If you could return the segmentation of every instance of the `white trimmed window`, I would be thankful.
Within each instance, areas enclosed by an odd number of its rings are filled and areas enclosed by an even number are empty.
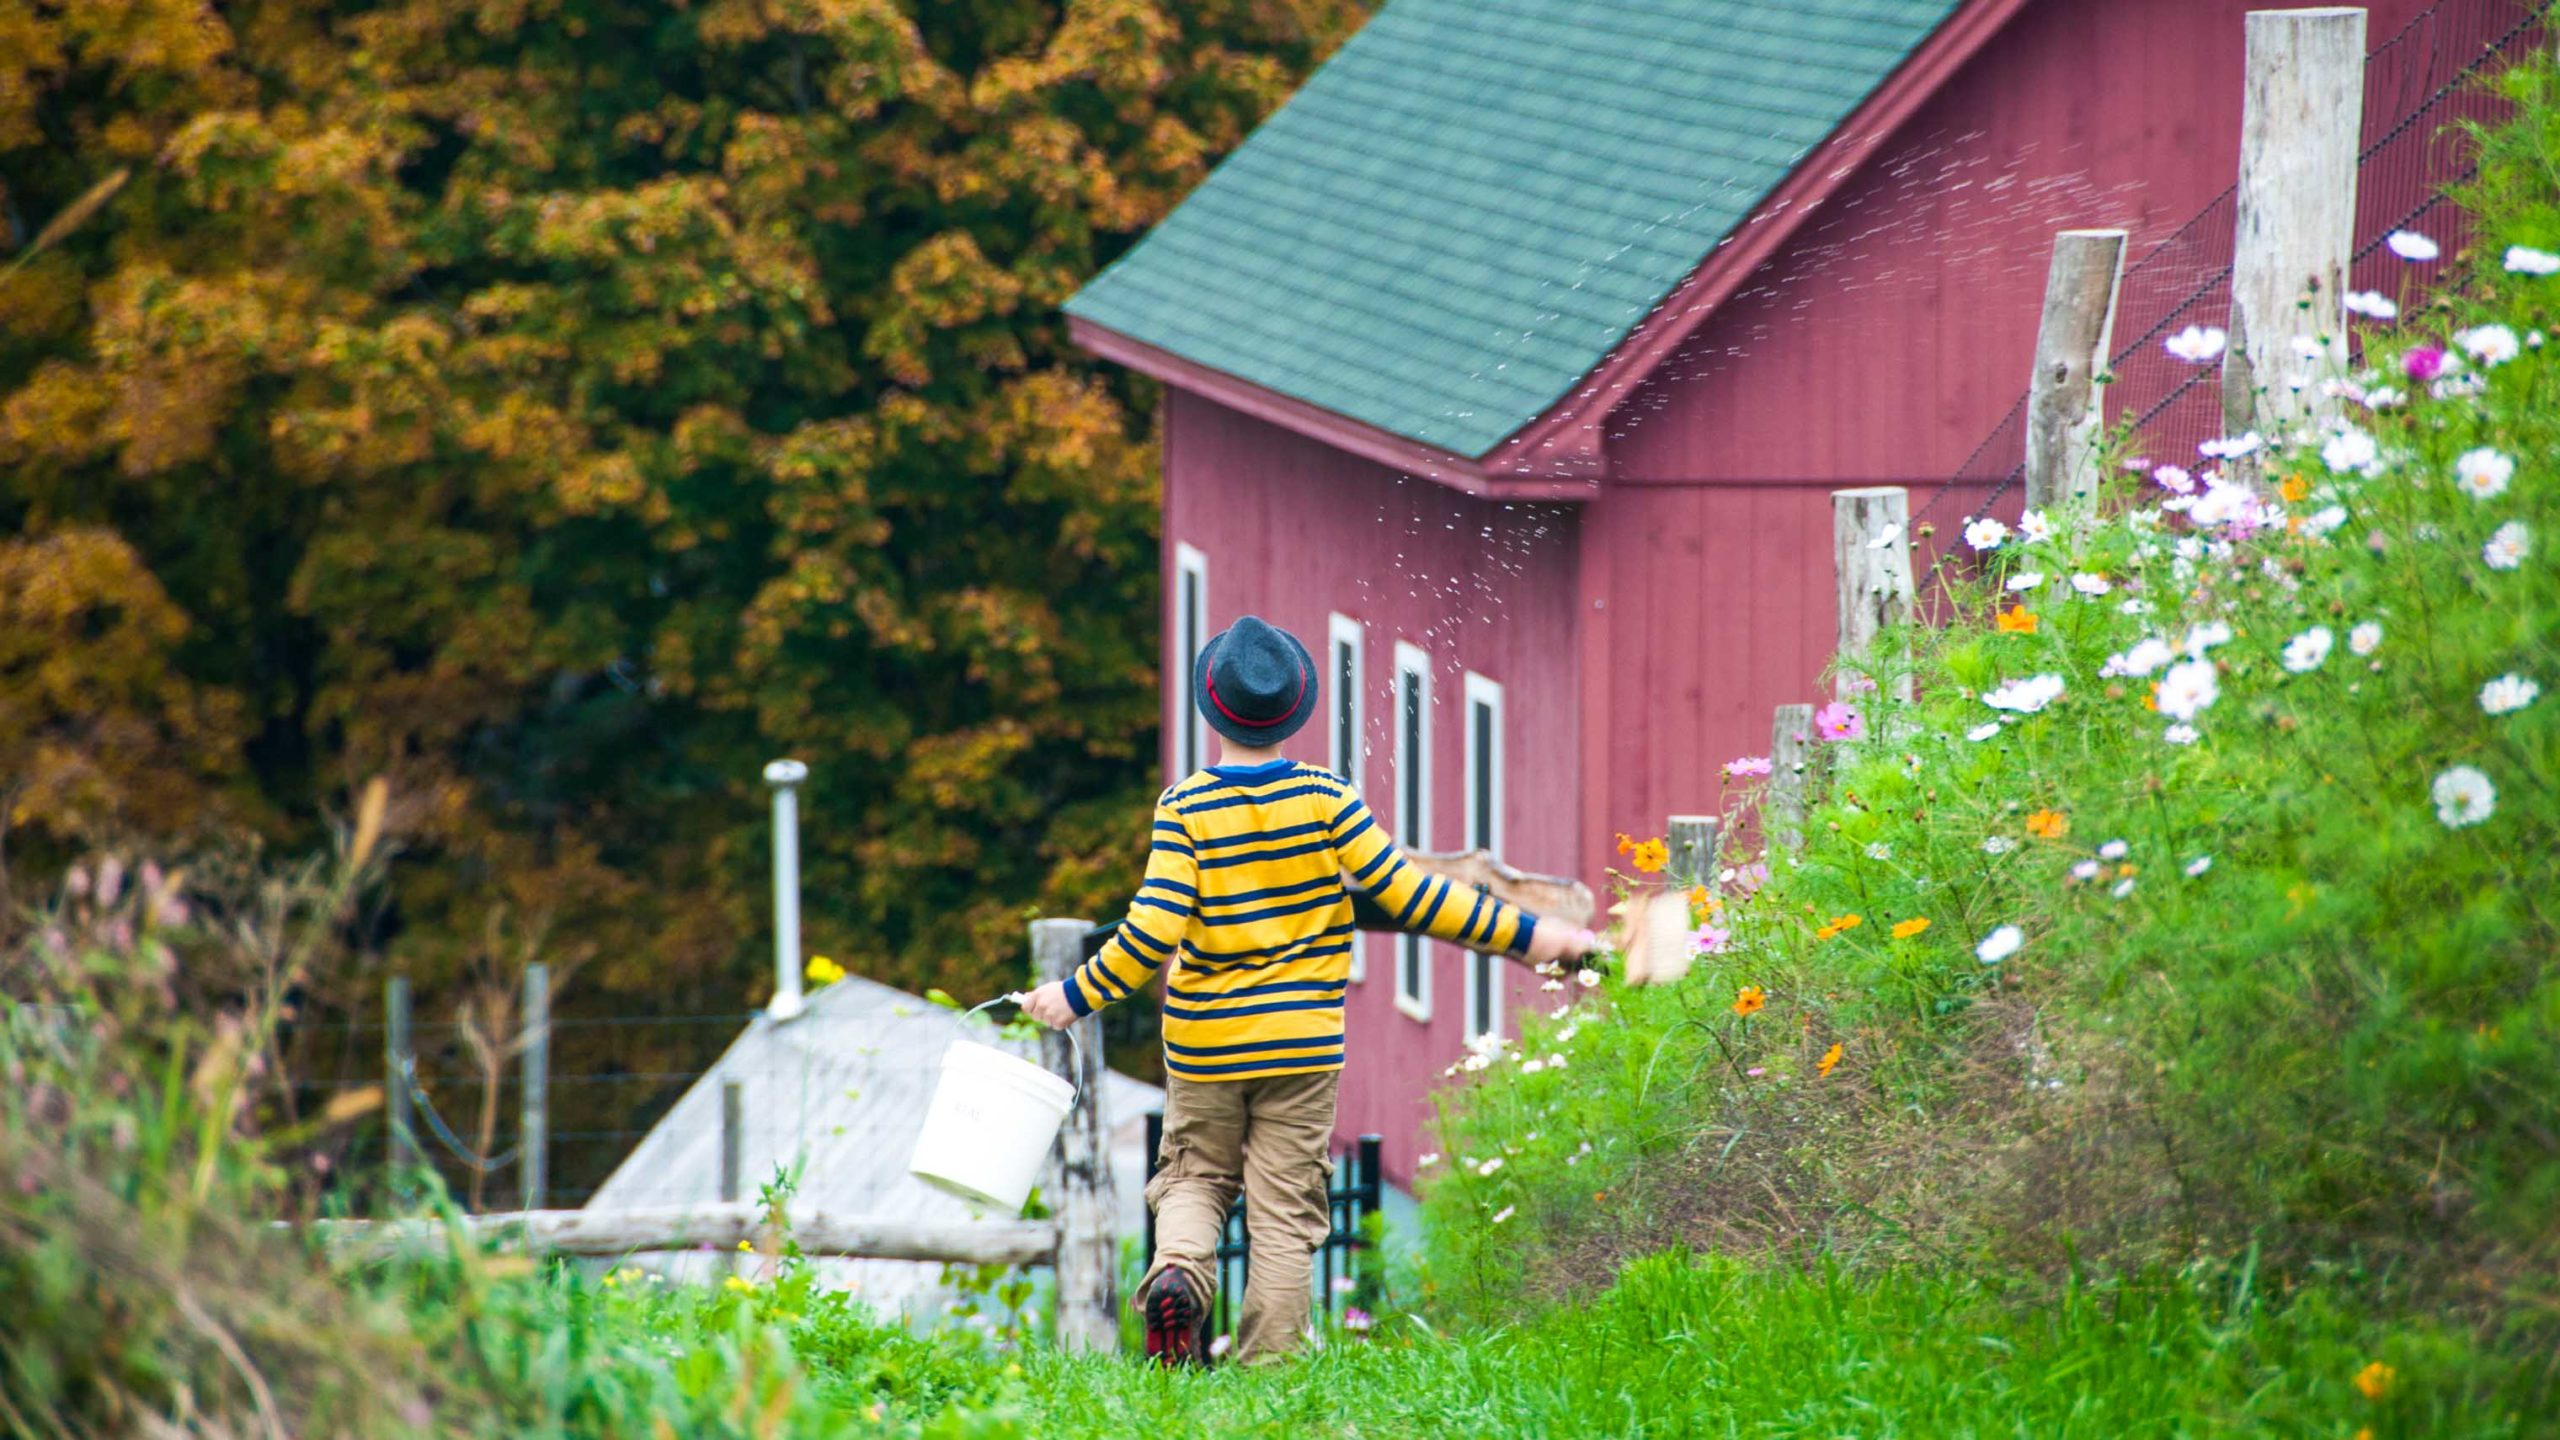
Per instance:
[[[1356,791],[1360,788],[1364,748],[1363,680],[1366,631],[1360,622],[1337,612],[1329,616],[1327,665],[1330,679],[1329,766]],[[1365,981],[1367,936],[1355,933],[1351,944],[1350,979],[1355,982]]]
[[[1394,815],[1396,840],[1410,852],[1429,849],[1431,790],[1429,724],[1431,708],[1429,655],[1417,646],[1399,641],[1395,649],[1394,704]],[[1396,1006],[1415,1020],[1428,1021],[1431,1013],[1431,945],[1418,935],[1397,936]]]
[[[1471,671],[1464,678],[1464,819],[1466,847],[1501,856],[1505,793],[1503,686]],[[1470,953],[1465,958],[1463,1027],[1467,1038],[1502,1032],[1504,960],[1500,954]]]
[[[1174,626],[1175,674],[1167,677],[1175,703],[1176,722],[1169,781],[1177,781],[1196,772],[1208,762],[1206,725],[1190,695],[1197,661],[1210,635],[1208,619],[1208,563],[1204,553],[1189,544],[1177,542],[1175,559],[1176,583]]]

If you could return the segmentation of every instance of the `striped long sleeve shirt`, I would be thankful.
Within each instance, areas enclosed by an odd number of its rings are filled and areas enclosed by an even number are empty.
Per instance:
[[[1156,809],[1148,871],[1125,921],[1099,952],[1066,980],[1067,1001],[1079,1016],[1137,993],[1161,970],[1168,972],[1162,1029],[1168,1073],[1196,1081],[1238,1080],[1339,1069],[1344,1060],[1344,1008],[1354,936],[1352,891],[1369,896],[1404,929],[1485,951],[1525,954],[1536,923],[1534,915],[1413,867],[1349,785],[1329,772],[1282,759],[1251,767],[1213,766],[1165,791]]]

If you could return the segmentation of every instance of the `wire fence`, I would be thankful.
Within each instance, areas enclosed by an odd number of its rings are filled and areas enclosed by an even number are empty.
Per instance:
[[[2419,229],[2454,254],[2472,238],[2467,214],[2445,194],[2473,174],[2463,123],[2496,121],[2506,108],[2481,78],[2524,53],[2541,38],[2540,7],[2520,0],[2442,0],[2368,52],[2351,286],[2397,295],[2407,280],[2406,268],[2383,247],[2394,230]],[[2195,458],[2197,444],[2222,434],[2218,367],[2185,364],[2166,354],[2161,340],[2188,325],[2227,327],[2237,211],[2235,186],[2126,267],[2119,292],[2105,406],[2110,424],[2129,422],[2150,457],[2183,463]],[[1963,524],[1986,513],[2013,516],[2022,506],[2027,401],[2023,393],[1985,439],[1915,513],[1914,526],[1933,521],[1930,571],[1963,551],[1954,542]]]

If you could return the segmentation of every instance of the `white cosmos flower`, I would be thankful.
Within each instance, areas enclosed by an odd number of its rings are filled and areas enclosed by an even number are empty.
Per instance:
[[[2017,953],[2024,943],[2023,931],[2015,924],[2003,924],[1985,937],[1977,946],[1977,957],[1983,964],[1996,964]]]
[[[1506,1223],[1516,1212],[1516,1205],[1507,1205],[1491,1217],[1491,1223],[1496,1224]]]
[[[2385,321],[2396,318],[2400,309],[2393,300],[2377,291],[2350,291],[2342,299],[2342,306],[2350,312]]]
[[[1988,516],[1977,519],[1968,524],[1964,531],[1964,537],[1969,546],[1976,551],[1984,551],[1996,548],[2008,538],[2010,530],[2001,522]]]
[[[2509,246],[2504,257],[2504,267],[2508,272],[2533,276],[2547,276],[2560,272],[2560,254],[2521,245]]]
[[[2522,521],[2509,521],[2499,527],[2483,547],[2483,562],[2491,569],[2505,571],[2516,570],[2530,552],[2530,533]]]
[[[1418,1157],[1416,1164],[1418,1168],[1431,1166],[1440,1162],[1442,1158],[1440,1152],[1430,1152]]]
[[[2108,657],[2100,672],[2102,678],[2147,676],[2174,659],[2175,655],[2166,642],[2154,637],[2147,637],[2129,649]]]
[[[2152,478],[2163,487],[2175,493],[2184,494],[2192,493],[2195,488],[2195,481],[2190,472],[2178,466],[2164,465],[2155,468],[2152,472]]]
[[[2136,880],[2130,876],[2120,880],[2111,890],[2112,897],[2118,900],[2126,898],[2132,893],[2136,886]]]
[[[2479,693],[2479,702],[2484,713],[2493,716],[2502,716],[2524,708],[2538,698],[2539,686],[2532,680],[2510,673],[2489,681]]]
[[[2079,573],[2072,576],[2071,581],[2072,588],[2082,595],[2094,597],[2106,594],[2113,588],[2111,582],[2101,575],[2089,573]]]
[[[2178,662],[2168,668],[2159,684],[2155,702],[2159,712],[2179,721],[2192,721],[2219,698],[2218,678],[2213,663],[2205,658]]]
[[[2138,616],[2149,612],[2152,608],[2149,602],[2139,597],[2130,597],[2119,603],[2118,612],[2127,616]]]
[[[2459,487],[2476,499],[2489,499],[2506,492],[2516,467],[2513,459],[2490,447],[2479,447],[2467,451],[2457,458],[2454,468]]]
[[[2014,838],[2000,835],[1991,835],[1982,842],[1981,849],[1986,854],[1996,856],[2008,853],[2016,847]]]
[[[1575,978],[1576,982],[1584,989],[1596,988],[1600,984],[1601,976],[1597,970],[1589,968],[1584,968],[1577,971]]]
[[[2022,514],[2018,529],[2020,537],[2031,544],[2052,540],[2055,533],[2051,521],[2042,509],[2029,509]]]
[[[2487,776],[2476,768],[2465,765],[2452,767],[2441,773],[2432,781],[2431,794],[2440,822],[2449,828],[2461,828],[2481,823],[2495,812],[2496,790]]]
[[[2236,459],[2252,453],[2263,447],[2265,441],[2261,433],[2252,430],[2235,437],[2224,437],[2201,442],[2198,447],[2200,453],[2208,458],[2221,459]]]
[[[2330,505],[2304,518],[2305,529],[2315,536],[2326,536],[2345,524],[2349,518],[2349,512],[2341,505]]]
[[[2170,725],[2164,730],[2163,739],[2166,743],[2183,746],[2195,744],[2200,737],[2200,732],[2192,725],[2180,723]]]
[[[2199,856],[2184,868],[2184,873],[2190,878],[2200,877],[2209,871],[2213,862],[2211,856]]]
[[[2367,621],[2358,624],[2350,630],[2348,643],[2352,653],[2360,657],[2371,655],[2383,640],[2383,627],[2377,622]]]
[[[2514,359],[2521,352],[2521,343],[2515,331],[2502,324],[2490,324],[2459,332],[2453,337],[2464,351],[2484,367],[2496,367]]]
[[[2406,230],[2396,230],[2386,237],[2386,244],[2394,254],[2407,261],[2421,263],[2435,260],[2441,252],[2435,241],[2417,232]]]
[[[2009,681],[1981,697],[1984,703],[1996,709],[2024,714],[2039,712],[2065,692],[2065,682],[2060,675],[2042,674],[2025,679]]]
[[[2046,578],[2042,571],[2023,571],[2014,575],[2006,582],[2005,587],[2009,592],[2020,592],[2033,589],[2043,584]]]
[[[2101,871],[2100,863],[2093,859],[2083,859],[2071,866],[2069,873],[2074,880],[2084,882],[2097,878]]]
[[[2405,393],[2396,387],[2374,387],[2364,393],[2363,402],[2368,409],[2378,411],[2397,407],[2405,402]]]
[[[1496,1156],[1481,1162],[1476,1168],[1476,1173],[1481,1177],[1491,1176],[1505,1165],[1504,1157]]]
[[[2104,843],[2099,848],[2097,853],[2103,860],[2121,860],[2129,851],[2129,844],[2121,839],[2115,839]]]
[[[1977,743],[1990,739],[1999,733],[2002,728],[2001,721],[1993,720],[1977,726],[1966,733],[1968,741]]]
[[[2317,668],[2324,663],[2333,646],[2334,636],[2327,626],[2314,626],[2289,640],[2282,653],[2282,664],[2291,673],[2305,673]]]
[[[2327,440],[2322,447],[2323,461],[2333,473],[2368,473],[2379,464],[2379,444],[2373,436],[2353,426],[2346,426]]]
[[[2228,334],[2221,327],[2203,327],[2192,324],[2164,339],[2164,349],[2173,357],[2191,364],[2204,364],[2219,356],[2227,346]]]
[[[2233,637],[2232,628],[2225,622],[2211,621],[2198,624],[2190,629],[2180,647],[2182,651],[2192,657],[2201,657],[2207,650],[2229,642]]]

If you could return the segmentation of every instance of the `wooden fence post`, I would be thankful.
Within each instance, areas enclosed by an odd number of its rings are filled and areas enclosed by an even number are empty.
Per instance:
[[[1764,837],[1771,852],[1799,847],[1804,814],[1805,773],[1811,757],[1811,737],[1814,708],[1811,704],[1786,704],[1775,708],[1771,745],[1771,773],[1762,804]]]
[[[1666,826],[1667,847],[1669,852],[1668,875],[1692,885],[1711,885],[1715,877],[1721,819],[1715,816],[1676,815],[1669,817]]]
[[[2225,433],[2286,428],[2334,409],[2317,383],[2319,369],[2294,353],[2295,341],[2307,335],[2343,347],[2345,330],[2342,302],[2353,250],[2367,12],[2355,7],[2252,11],[2246,15],[2245,86],[2229,332],[2222,377]],[[2307,372],[2315,382],[2296,391],[2291,380]],[[2342,348],[2332,363],[2345,366]]]
[[[1107,1352],[1116,1347],[1118,1334],[1116,1200],[1109,1156],[1108,1118],[1105,1113],[1103,1036],[1094,1017],[1085,1017],[1072,1026],[1081,1048],[1068,1045],[1067,1032],[1051,1031],[1042,1036],[1044,1063],[1075,1086],[1079,1100],[1062,1130],[1055,1209],[1061,1234],[1056,1264],[1056,1330],[1060,1344],[1069,1350]],[[1035,976],[1041,984],[1065,979],[1082,961],[1082,939],[1092,926],[1084,919],[1045,919],[1031,922],[1030,939]]]
[[[1838,656],[1892,669],[1892,694],[1906,703],[1913,697],[1906,653],[1901,663],[1872,653],[1874,640],[1885,628],[1906,623],[1911,616],[1914,585],[1910,554],[1908,490],[1902,487],[1866,487],[1834,491],[1835,527],[1835,569],[1838,591]],[[1844,677],[1836,692],[1843,701],[1853,698],[1853,689]]]
[[[2064,230],[2055,237],[2029,389],[2025,466],[2026,505],[2031,508],[2085,507],[2093,502],[2096,488],[2095,453],[2103,425],[2103,386],[2127,233],[2116,229]]]
[[[529,1211],[543,1209],[547,1182],[547,1093],[549,1022],[549,996],[547,964],[528,963],[523,980],[523,1007],[520,1062],[522,1067],[520,1162],[521,1189],[520,1208]]]
[[[412,1056],[410,986],[406,976],[390,976],[385,993],[385,1048],[389,1175],[393,1195],[404,1195],[420,1160],[414,1129],[413,1099],[408,1071]]]
[[[743,1177],[744,1111],[742,1081],[724,1078],[721,1089],[721,1110],[719,1198],[724,1204],[740,1201]]]

